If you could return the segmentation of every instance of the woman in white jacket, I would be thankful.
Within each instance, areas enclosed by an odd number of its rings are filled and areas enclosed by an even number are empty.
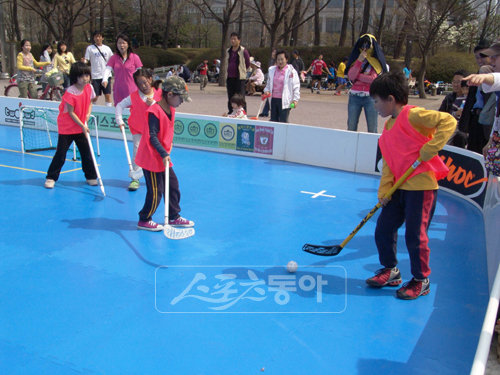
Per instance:
[[[267,84],[264,90],[264,94],[271,94],[271,117],[270,121],[277,122],[288,122],[289,113],[291,108],[295,108],[300,98],[300,81],[297,73],[292,65],[287,65],[288,55],[285,50],[279,50],[276,54],[276,65],[269,68]]]

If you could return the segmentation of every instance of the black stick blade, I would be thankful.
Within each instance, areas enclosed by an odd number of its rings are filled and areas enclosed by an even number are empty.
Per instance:
[[[339,245],[326,246],[320,245],[309,244],[305,244],[302,249],[304,251],[315,255],[324,256],[335,256],[339,254],[343,248]]]

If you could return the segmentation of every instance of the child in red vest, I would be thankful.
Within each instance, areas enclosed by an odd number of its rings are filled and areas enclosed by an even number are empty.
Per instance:
[[[75,142],[81,156],[82,169],[85,175],[87,183],[92,186],[97,186],[97,174],[94,166],[90,149],[85,133],[89,133],[87,122],[91,113],[92,105],[91,100],[96,96],[92,87],[89,83],[90,79],[91,71],[89,66],[81,62],[77,62],[71,65],[69,77],[71,86],[69,86],[62,98],[59,108],[59,114],[57,119],[58,129],[58,139],[56,151],[48,170],[45,183],[45,187],[50,189],[54,187],[55,183],[58,179],[66,158],[66,154],[72,142]]]
[[[169,205],[169,213],[168,224],[177,227],[194,227],[194,222],[185,219],[180,216],[180,197],[179,184],[170,159],[170,154],[172,149],[174,133],[175,109],[184,101],[191,101],[185,81],[181,78],[176,76],[171,76],[162,83],[162,99],[148,108],[148,130],[144,131],[136,156],[135,161],[143,170],[147,188],[145,203],[139,215],[138,229],[152,231],[163,231],[163,226],[154,222],[152,218],[165,192],[165,171],[168,160],[169,163],[169,202],[164,202]]]
[[[132,169],[128,175],[132,180],[127,188],[131,191],[136,191],[139,187],[139,180],[143,175],[142,169],[135,163],[135,159],[143,131],[146,127],[148,122],[148,116],[147,111],[150,106],[161,99],[162,95],[162,90],[158,88],[161,82],[160,80],[153,83],[152,72],[150,69],[140,68],[133,75],[134,81],[138,89],[117,104],[115,110],[116,121],[120,128],[125,126],[122,116],[124,108],[130,108],[130,116],[128,119],[128,125],[133,138],[133,148]]]
[[[443,178],[448,174],[448,169],[437,154],[444,146],[456,128],[456,121],[450,114],[407,105],[408,101],[408,85],[403,74],[399,72],[384,73],[374,80],[370,87],[370,94],[374,100],[375,108],[382,117],[392,116],[387,120],[379,144],[383,158],[383,169],[378,193],[379,201],[383,207],[376,226],[375,237],[380,262],[384,268],[378,270],[374,276],[366,280],[367,284],[374,287],[396,286],[402,283],[401,274],[397,267],[397,231],[402,224],[406,223],[405,239],[410,258],[412,278],[397,291],[397,297],[403,299],[415,299],[430,292],[428,277],[431,271],[429,265],[430,252],[427,232],[435,209],[439,179]],[[422,162],[403,184],[395,192],[389,200],[383,198],[393,185],[420,156]]]

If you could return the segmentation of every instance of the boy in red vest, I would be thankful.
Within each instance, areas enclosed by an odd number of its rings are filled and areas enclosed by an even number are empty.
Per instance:
[[[163,231],[163,226],[154,222],[152,218],[165,192],[165,172],[167,160],[170,164],[169,173],[169,202],[164,202],[169,205],[169,225],[177,227],[194,227],[194,222],[185,219],[180,216],[180,193],[178,180],[172,166],[170,155],[173,143],[175,116],[175,109],[184,101],[191,102],[185,81],[181,78],[176,76],[171,76],[162,83],[162,95],[161,100],[151,105],[148,110],[148,131],[144,131],[139,146],[135,159],[136,164],[142,167],[147,188],[145,203],[139,215],[138,229],[152,231]]]
[[[430,290],[428,277],[431,271],[429,265],[430,252],[427,232],[435,209],[439,179],[443,178],[448,174],[448,169],[437,154],[444,146],[456,129],[456,121],[450,114],[407,105],[408,101],[408,85],[403,74],[399,72],[384,73],[375,79],[370,87],[370,94],[374,100],[375,108],[382,117],[392,116],[387,120],[379,144],[383,158],[383,167],[378,196],[383,208],[376,225],[375,238],[380,262],[384,268],[378,270],[374,276],[366,280],[367,284],[373,287],[396,286],[402,283],[401,274],[397,267],[397,231],[402,224],[406,223],[405,239],[410,258],[412,278],[397,291],[397,297],[403,299],[415,299],[422,295],[428,294]],[[389,200],[383,198],[393,185],[420,156],[422,162]]]

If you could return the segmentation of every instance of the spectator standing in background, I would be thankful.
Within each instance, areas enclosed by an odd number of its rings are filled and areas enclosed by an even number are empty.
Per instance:
[[[245,87],[247,70],[250,66],[250,53],[242,46],[239,34],[233,31],[230,36],[231,47],[227,51],[226,57],[227,67],[227,73],[226,84],[228,100],[227,105],[229,113],[230,115],[233,110],[231,103],[231,98],[236,94],[240,94],[245,98]],[[245,105],[245,112],[246,110],[246,103]]]
[[[370,95],[370,86],[374,79],[378,77],[383,72],[387,72],[387,65],[383,53],[374,36],[369,34],[364,34],[357,41],[347,63],[348,77],[353,85],[350,90],[349,94],[348,109],[348,122],[347,126],[349,131],[357,131],[360,114],[362,109],[364,109],[368,132],[373,133],[377,133],[377,112],[374,106],[374,102]]]
[[[206,59],[201,63],[199,64],[197,69],[199,73],[200,83],[200,90],[204,90],[208,82],[208,60]]]
[[[96,96],[93,100],[94,105],[101,94],[104,94],[106,106],[112,106],[111,89],[111,85],[103,86],[102,83],[107,63],[113,54],[112,50],[108,46],[103,44],[103,36],[101,31],[94,31],[93,36],[94,44],[88,46],[85,53],[84,60],[85,63],[90,63],[91,67],[91,83],[94,89]]]

